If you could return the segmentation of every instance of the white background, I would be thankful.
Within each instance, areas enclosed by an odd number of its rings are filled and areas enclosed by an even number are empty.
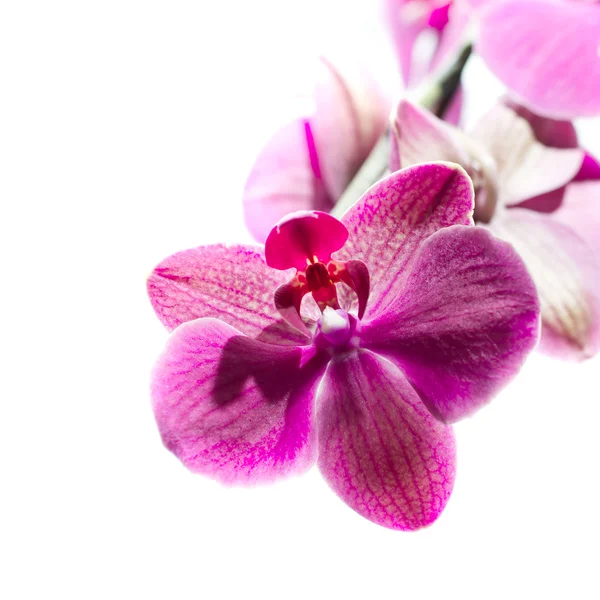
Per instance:
[[[450,504],[435,525],[417,533],[394,532],[376,526],[356,515],[331,493],[317,471],[264,489],[230,489],[188,472],[161,445],[148,401],[148,373],[167,336],[145,298],[145,276],[160,259],[180,249],[217,241],[250,241],[241,221],[240,198],[244,178],[296,78],[296,67],[323,41],[333,45],[343,36],[355,49],[376,50],[381,40],[370,31],[366,17],[352,17],[348,2],[261,0],[239,2],[177,1],[3,2],[0,13],[0,146],[2,354],[0,596],[7,599],[70,598],[274,598],[598,598],[598,575],[599,358],[582,365],[567,365],[535,355],[512,386],[475,417],[458,425],[458,477]],[[475,90],[470,107],[483,109],[490,90],[474,64],[467,75]],[[599,124],[587,123],[583,138],[600,152]]]

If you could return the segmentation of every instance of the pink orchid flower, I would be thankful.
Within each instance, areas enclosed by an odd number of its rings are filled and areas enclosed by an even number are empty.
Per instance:
[[[508,88],[512,96],[535,111],[550,117],[566,119],[600,114],[600,3],[596,0],[452,0],[387,0],[390,28],[397,50],[405,81],[412,84],[411,71],[415,58],[415,42],[425,31],[436,32],[437,40],[427,70],[434,70],[472,36],[477,51],[490,69]]]
[[[533,110],[552,117],[565,119],[600,114],[600,3],[594,0],[509,0],[504,2],[492,1],[481,14],[479,21],[480,29],[477,50],[494,74],[502,80],[516,97]]]
[[[302,113],[296,115],[281,127],[266,144],[257,158],[245,185],[243,202],[246,224],[255,238],[263,243],[273,225],[286,214],[298,210],[313,210],[330,211],[373,148],[385,129],[393,104],[368,71],[355,64],[352,69],[346,68],[343,72],[323,57],[320,63],[310,106],[303,107]]]
[[[395,169],[428,160],[450,160],[461,164],[473,178],[476,190],[475,221],[484,225],[516,248],[528,267],[539,292],[542,310],[542,332],[540,347],[543,351],[563,358],[579,360],[592,356],[600,348],[600,259],[597,240],[593,247],[588,241],[597,239],[600,168],[594,159],[577,146],[575,130],[570,123],[540,117],[523,108],[498,105],[482,118],[468,134],[441,121],[426,111],[404,101],[399,104],[394,126],[395,142],[392,148],[391,168]],[[585,218],[589,221],[584,227],[580,224]]]
[[[403,79],[407,86],[418,82],[419,76],[414,74],[415,50],[418,39],[423,36],[426,32],[435,36],[434,53],[426,59],[425,69],[429,70],[439,61],[445,47],[444,38],[453,26],[449,24],[449,15],[452,4],[452,0],[387,0],[386,4],[388,24],[396,50]]]
[[[295,213],[282,221],[270,232],[265,246],[207,246],[175,254],[160,264],[148,280],[149,296],[160,319],[173,332],[153,372],[152,393],[155,416],[164,443],[189,469],[228,483],[254,483],[304,471],[316,462],[329,485],[355,511],[376,523],[393,529],[414,530],[434,521],[447,503],[455,477],[455,442],[450,424],[478,410],[515,374],[538,339],[539,308],[535,287],[513,247],[472,225],[473,187],[465,171],[456,164],[434,163],[405,168],[374,185],[340,220],[317,211]]]

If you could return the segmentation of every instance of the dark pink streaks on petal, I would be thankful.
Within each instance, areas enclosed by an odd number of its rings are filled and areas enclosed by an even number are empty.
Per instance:
[[[273,295],[277,287],[289,279],[291,275],[270,269],[264,261],[262,249],[258,247],[213,245],[183,251],[169,257],[159,264],[148,279],[147,285],[149,297],[159,319],[171,331],[182,323],[202,317],[213,317],[223,320],[251,337],[259,337],[264,341],[279,344],[306,344],[306,338],[283,321],[274,304]]]
[[[249,230],[258,241],[263,242],[271,229],[282,217],[291,212],[299,210],[330,210],[333,201],[327,195],[320,173],[316,174],[315,169],[319,169],[319,159],[308,121],[304,118],[296,118],[285,124],[268,140],[258,156],[246,181],[243,196],[243,204],[245,220]]]
[[[315,352],[314,347],[294,348],[266,344],[247,338],[233,328],[215,319],[200,319],[182,325],[172,334],[154,369],[152,379],[152,397],[155,416],[164,444],[192,471],[208,475],[223,482],[245,484],[269,480],[308,469],[315,462],[316,452],[313,406],[317,386],[327,361]]]
[[[528,354],[537,344],[539,329],[539,304],[535,287],[521,259],[510,245],[495,238],[482,227],[468,228],[458,226],[438,231],[423,244],[409,274],[402,281],[402,288],[394,303],[371,322],[363,322],[360,345],[384,354],[400,368],[434,416],[445,422],[453,422],[471,414],[490,400],[519,370]]]
[[[283,218],[270,232],[265,243],[265,255],[267,264],[272,268],[282,270],[293,268],[304,271],[309,261],[313,262],[314,256],[321,262],[327,262],[332,253],[340,249],[346,241],[348,234],[345,226],[333,216],[319,211],[298,211]]]
[[[320,169],[328,196],[335,202],[342,194],[383,133],[388,120],[391,103],[388,94],[361,61],[349,61],[346,57],[338,62],[325,57],[321,57],[321,76],[315,88],[315,112],[311,120],[312,131],[319,157]]]
[[[412,166],[397,172],[383,179],[370,188],[357,203],[348,210],[342,218],[350,233],[347,243],[335,258],[339,260],[359,259],[365,263],[369,271],[371,292],[365,318],[371,318],[392,301],[399,291],[400,276],[407,268],[421,244],[433,233],[442,228],[457,224],[472,225],[473,189],[470,178],[459,165],[451,163],[431,163]]]
[[[368,352],[360,351],[333,360],[328,368],[317,398],[319,467],[331,487],[352,509],[373,522],[393,529],[414,530],[432,523],[445,507],[453,487],[455,472],[455,445],[452,430],[432,418],[402,374],[389,361]]]

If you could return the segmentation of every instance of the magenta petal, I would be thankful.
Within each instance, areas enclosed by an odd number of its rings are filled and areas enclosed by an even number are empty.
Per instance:
[[[303,297],[309,290],[306,286],[302,286],[296,277],[290,282],[282,285],[274,292],[274,302],[277,309],[284,319],[291,325],[311,338],[310,332],[301,318],[301,305]]]
[[[344,224],[329,214],[315,211],[298,211],[287,216],[278,223],[270,232],[265,243],[265,255],[267,264],[272,268],[282,270],[293,268],[304,271],[309,263],[314,261],[315,256],[320,262],[327,262],[332,253],[340,249],[347,240],[348,232]]]
[[[600,40],[600,4],[587,2],[542,2],[534,0],[510,0],[506,2],[491,3],[489,8],[481,13],[480,33],[477,49],[491,70],[526,104],[536,111],[557,118],[571,118],[579,116],[593,116],[600,113],[600,62],[598,51]]]
[[[250,231],[257,240],[264,241],[274,224],[290,212],[301,210],[330,210],[333,201],[328,197],[318,169],[318,159],[310,126],[306,119],[299,118],[290,122],[277,131],[267,143],[259,155],[245,184],[243,202],[246,223]]]
[[[510,209],[489,224],[493,231],[513,245],[525,262],[537,287],[541,303],[542,319],[542,335],[539,348],[549,353],[566,359],[577,360],[588,358],[596,353],[600,347],[600,264],[585,242],[568,227],[562,224],[553,216],[520,209]]]
[[[369,297],[370,291],[370,275],[365,263],[359,260],[350,260],[345,263],[345,272],[348,278],[342,277],[342,280],[353,289],[357,296],[358,308],[357,314],[359,319],[363,319]]]
[[[318,396],[318,418],[319,468],[331,487],[352,509],[373,522],[393,529],[414,530],[432,523],[445,507],[453,487],[455,472],[455,445],[452,430],[432,418],[402,374],[390,363],[368,352],[350,353],[330,364]]]
[[[600,163],[595,157],[588,153],[586,153],[580,170],[574,179],[574,181],[589,181],[600,180]]]
[[[435,233],[423,244],[410,271],[403,279],[402,291],[387,311],[369,323],[363,323],[361,339],[363,346],[386,355],[401,369],[434,416],[445,422],[453,422],[471,414],[491,399],[519,370],[528,354],[537,342],[539,330],[539,305],[535,287],[521,259],[510,245],[495,238],[483,228],[452,227]]]
[[[154,412],[164,444],[192,471],[206,474],[227,483],[253,483],[305,470],[314,463],[316,456],[313,404],[314,394],[326,363],[315,355],[314,347],[292,348],[265,344],[248,338],[233,328],[215,319],[200,319],[180,326],[171,336],[153,371],[152,394]]]
[[[416,250],[429,236],[441,228],[457,224],[472,225],[473,190],[470,178],[460,166],[452,163],[430,163],[410,167],[394,173],[375,184],[346,213],[342,218],[350,233],[348,240],[336,257],[340,260],[358,259],[363,261],[369,270],[371,291],[365,318],[371,317],[392,301],[400,290],[400,276],[412,259]]]
[[[220,319],[252,337],[258,337],[264,341],[279,344],[306,343],[305,336],[292,328],[282,319],[274,304],[273,297],[275,290],[289,279],[289,274],[273,270],[266,265],[261,249],[248,246],[233,246],[213,245],[182,251],[167,258],[158,265],[148,279],[147,288],[152,305],[162,323],[171,331],[182,323],[202,317],[212,317]]]

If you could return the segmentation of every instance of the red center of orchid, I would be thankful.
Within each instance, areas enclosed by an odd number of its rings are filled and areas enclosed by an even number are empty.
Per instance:
[[[362,319],[369,293],[369,276],[367,268],[361,261],[355,260],[344,262],[333,260],[330,255],[343,247],[348,238],[348,231],[343,223],[326,213],[315,211],[300,211],[287,216],[274,227],[267,238],[265,245],[265,254],[267,265],[278,270],[296,269],[296,274],[290,282],[279,287],[275,292],[275,304],[283,317],[300,330],[308,331],[300,316],[300,305],[305,294],[310,293],[322,312],[327,308],[340,309],[336,284],[343,283],[352,288],[357,295],[359,303],[358,317]]]

